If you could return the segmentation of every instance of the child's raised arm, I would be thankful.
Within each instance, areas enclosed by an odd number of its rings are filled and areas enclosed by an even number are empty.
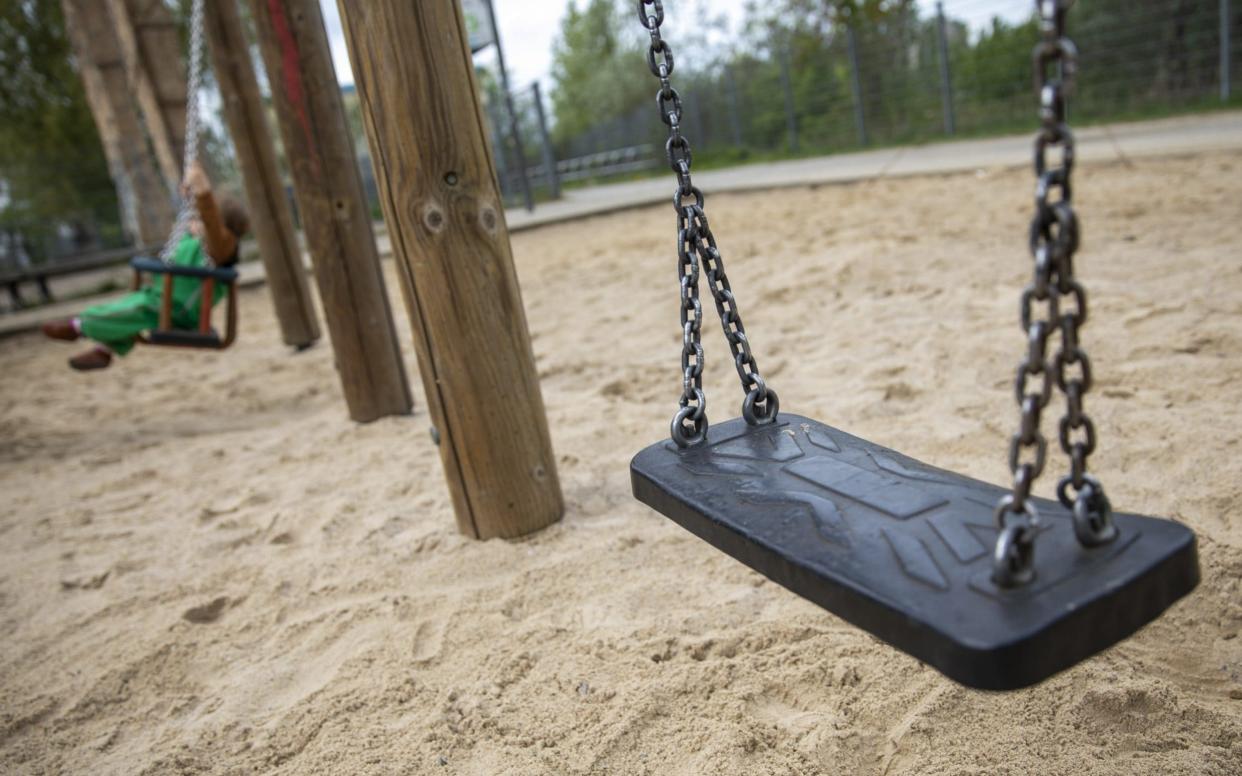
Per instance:
[[[207,253],[216,264],[222,263],[233,257],[237,248],[237,237],[225,225],[216,201],[212,193],[211,183],[200,163],[195,162],[187,172],[184,185],[195,198],[195,202],[204,226],[204,247]]]

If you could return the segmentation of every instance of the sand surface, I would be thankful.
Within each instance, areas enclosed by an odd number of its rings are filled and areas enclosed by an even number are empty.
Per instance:
[[[1242,245],[1242,160],[1224,155],[1081,168],[1076,194],[1086,232],[1079,268],[1093,301],[1084,337],[1098,374],[1088,405],[1102,444],[1092,461],[1118,507],[1180,519],[1198,531],[1204,575],[1199,590],[1133,639],[1028,691],[1002,695],[966,690],[747,570],[630,498],[628,458],[665,434],[680,384],[672,208],[652,208],[519,233],[513,240],[568,510],[562,523],[522,542],[474,542],[457,535],[420,391],[416,415],[360,426],[347,422],[328,346],[295,356],[279,345],[265,290],[244,293],[242,340],[224,355],[142,350],[104,374],[74,375],[63,364],[74,349],[27,335],[0,343],[0,773],[561,774],[1242,774]],[[1032,189],[1028,170],[969,174],[710,198],[708,206],[760,363],[787,410],[810,415],[942,467],[1003,483],[1005,445],[1017,419],[1010,383],[1024,340],[1016,321],[1017,295],[1031,268],[1023,245]],[[718,329],[705,327],[712,418],[731,417],[740,398]],[[1064,460],[1055,456],[1038,490],[1048,496]],[[418,384],[403,313],[400,322],[413,382]]]

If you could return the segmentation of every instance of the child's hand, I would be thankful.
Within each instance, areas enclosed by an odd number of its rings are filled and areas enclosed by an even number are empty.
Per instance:
[[[200,163],[196,161],[190,167],[185,176],[182,186],[184,195],[198,197],[211,191],[211,183],[205,171]]]

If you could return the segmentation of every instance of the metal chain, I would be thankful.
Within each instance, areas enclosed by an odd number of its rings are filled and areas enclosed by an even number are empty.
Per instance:
[[[646,57],[648,66],[661,85],[656,100],[661,119],[670,130],[665,149],[669,166],[676,173],[678,186],[674,198],[678,227],[678,273],[681,290],[682,357],[683,386],[678,409],[671,423],[671,437],[678,446],[687,447],[704,442],[707,433],[706,398],[702,388],[703,350],[701,343],[702,308],[699,298],[700,268],[705,268],[709,285],[745,396],[742,409],[743,418],[751,425],[775,422],[779,408],[779,397],[762,379],[748,340],[738,307],[725,271],[723,261],[704,210],[705,195],[693,183],[691,176],[692,152],[688,139],[681,132],[682,105],[679,93],[671,86],[670,77],[675,64],[672,49],[660,34],[665,12],[661,0],[637,0],[638,18],[651,37]]]
[[[200,116],[199,103],[204,35],[204,0],[194,0],[191,10],[189,64],[187,74],[186,105],[186,125],[184,137],[183,174],[187,173],[196,161],[198,153]],[[189,226],[196,213],[196,205],[192,197],[181,197],[178,213],[169,237],[159,255],[166,264],[171,262],[177,246],[189,231]]]
[[[1074,0],[1035,0],[1042,38],[1034,52],[1035,84],[1040,104],[1041,129],[1035,140],[1034,167],[1037,178],[1035,215],[1031,223],[1029,241],[1034,261],[1034,279],[1021,293],[1021,324],[1028,341],[1027,352],[1018,369],[1015,391],[1021,414],[1018,431],[1011,437],[1008,460],[1013,477],[1012,490],[997,503],[996,519],[1001,532],[995,548],[993,579],[1004,588],[1025,584],[1033,578],[1034,539],[1039,525],[1039,512],[1030,500],[1031,488],[1044,469],[1047,442],[1040,429],[1041,414],[1050,401],[1054,383],[1067,398],[1067,410],[1059,425],[1059,444],[1071,460],[1070,474],[1060,480],[1057,491],[1061,503],[1073,511],[1075,534],[1083,546],[1099,546],[1117,536],[1111,518],[1111,508],[1101,482],[1087,473],[1087,459],[1096,447],[1095,426],[1083,410],[1083,400],[1092,383],[1090,361],[1079,341],[1079,330],[1087,318],[1087,293],[1074,276],[1073,259],[1079,243],[1079,223],[1072,205],[1072,171],[1075,159],[1074,136],[1066,121],[1065,96],[1077,71],[1077,49],[1065,33],[1066,15]],[[1058,329],[1061,334],[1059,351],[1050,359],[1047,352],[1048,341]],[[1060,164],[1049,167],[1049,151],[1061,148]],[[1039,380],[1038,390],[1028,390],[1031,377]]]

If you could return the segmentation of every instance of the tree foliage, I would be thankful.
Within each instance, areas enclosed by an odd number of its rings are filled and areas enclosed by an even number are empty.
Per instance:
[[[778,0],[750,3],[741,27],[733,34],[707,36],[690,0],[665,0],[666,18],[663,33],[677,54],[674,82],[686,106],[683,124],[699,159],[719,151],[734,157],[750,149],[789,151],[788,93],[801,152],[828,151],[860,144],[859,113],[870,143],[908,142],[943,135],[945,123],[938,19],[930,2],[911,0]],[[1216,100],[1218,86],[1219,4],[1184,0],[1094,0],[1075,4],[1069,29],[1081,52],[1079,75],[1071,103],[1076,120],[1106,119],[1139,111],[1156,113]],[[654,82],[646,73],[642,38],[629,0],[580,0],[564,18],[556,50],[554,121],[558,148],[579,155],[639,143],[664,144],[650,105]],[[1033,122],[1031,51],[1039,35],[1035,21],[976,20],[971,28],[951,16],[956,3],[947,3],[946,35],[957,131],[970,133],[1012,131]],[[1242,13],[1235,12],[1234,37],[1242,40]],[[849,37],[855,44],[857,70],[850,56]],[[987,10],[987,3],[974,3],[973,11]]]
[[[0,0],[0,177],[6,190],[6,201],[0,201],[0,224],[7,230],[20,231],[36,243],[52,231],[60,220],[94,223],[107,231],[120,234],[116,198],[98,135],[80,80],[71,63],[71,54],[59,0]]]
[[[622,23],[632,18],[633,4],[627,0],[586,0],[586,5],[579,9],[577,0],[571,0],[562,23],[560,35],[554,46],[552,76],[554,87],[551,95],[554,114],[557,118],[554,136],[558,142],[582,133],[601,119],[623,114],[649,96],[651,85],[636,68],[644,56],[637,39]],[[622,17],[620,12],[623,7],[631,13]]]

